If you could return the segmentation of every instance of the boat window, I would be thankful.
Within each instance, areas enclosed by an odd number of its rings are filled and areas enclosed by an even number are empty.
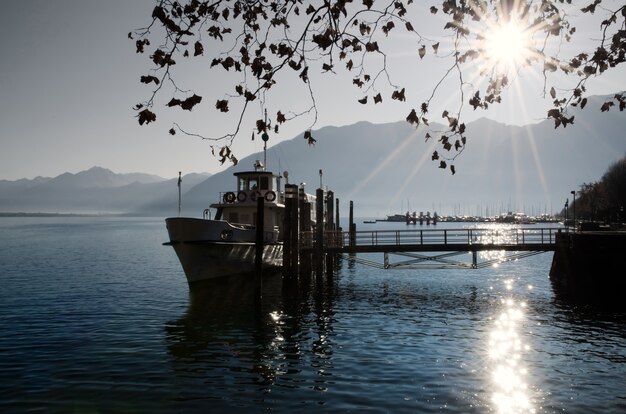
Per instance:
[[[238,191],[243,191],[248,190],[248,178],[239,178],[239,186]]]
[[[260,189],[263,190],[268,190],[269,188],[269,177],[265,176],[261,176],[263,177],[260,177]]]
[[[254,190],[258,189],[258,180],[255,176],[255,178],[250,178],[249,181],[249,188],[247,189]]]

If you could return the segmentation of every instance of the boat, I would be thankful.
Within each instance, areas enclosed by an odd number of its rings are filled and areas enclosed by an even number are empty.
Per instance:
[[[394,214],[392,215],[387,215],[387,219],[379,219],[376,221],[396,222],[406,222],[407,218],[407,214]]]
[[[495,221],[499,223],[514,224],[536,224],[536,220],[534,218],[530,217],[523,213],[515,213],[509,212],[505,215],[501,215],[495,218]]]
[[[215,218],[210,218],[210,210],[205,210],[202,218],[180,217],[170,217],[165,220],[170,242],[164,243],[173,247],[180,261],[189,284],[204,280],[239,274],[250,273],[255,270],[255,254],[257,198],[264,197],[264,240],[262,266],[264,270],[279,269],[283,262],[283,243],[282,234],[285,194],[280,188],[281,177],[265,169],[264,165],[257,160],[253,171],[235,172],[236,184],[235,190],[220,192],[219,201],[209,206],[216,210]]]

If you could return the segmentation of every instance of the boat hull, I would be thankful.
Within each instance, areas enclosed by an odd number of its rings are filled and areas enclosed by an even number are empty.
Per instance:
[[[199,281],[255,272],[255,245],[253,241],[257,232],[253,229],[242,229],[223,221],[187,218],[167,218],[166,223],[171,242],[165,244],[173,247],[180,261],[188,281],[191,284]],[[262,265],[263,269],[276,269],[282,266],[283,246],[280,242],[270,242],[263,245],[263,252]],[[229,234],[228,240],[224,240],[223,234]]]

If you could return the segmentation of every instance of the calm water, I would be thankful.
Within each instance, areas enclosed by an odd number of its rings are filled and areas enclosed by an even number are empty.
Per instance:
[[[237,412],[380,412],[403,413],[626,412],[626,313],[576,306],[556,298],[547,278],[552,254],[544,254],[482,270],[378,270],[345,260],[332,283],[284,290],[280,275],[265,278],[262,303],[255,303],[252,287],[241,280],[190,291],[173,250],[161,244],[167,237],[162,219],[78,218],[0,218],[0,412]]]

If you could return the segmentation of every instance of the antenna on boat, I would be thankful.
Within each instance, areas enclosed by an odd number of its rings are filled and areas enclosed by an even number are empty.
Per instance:
[[[281,190],[281,177],[280,173],[281,169],[280,166],[281,168],[280,158],[278,158],[278,163],[279,165],[277,179],[277,191],[280,192]]]
[[[264,142],[264,149],[263,147],[264,154],[263,171],[266,171],[267,162],[266,158],[268,157],[266,156],[267,150],[267,141],[269,140],[269,136],[265,130],[262,135],[262,139]],[[267,129],[267,109],[265,109],[265,118],[264,123],[265,121],[265,126]]]
[[[179,171],[179,175],[177,184],[178,186],[178,215],[180,218],[181,212],[181,186],[182,182],[181,173],[183,173]]]

